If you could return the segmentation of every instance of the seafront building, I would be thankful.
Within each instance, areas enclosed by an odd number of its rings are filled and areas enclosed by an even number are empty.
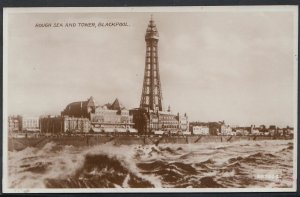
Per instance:
[[[60,116],[48,116],[40,118],[41,132],[44,133],[113,133],[111,132],[123,133],[127,132],[132,133],[138,132],[133,128],[133,119],[128,110],[116,99],[112,104],[108,103],[102,106],[97,106],[92,96],[87,101],[83,101],[75,102],[68,104]]]
[[[60,116],[46,116],[40,117],[40,121],[41,133],[50,133],[54,134],[63,133],[87,133],[89,132],[91,127],[90,122],[91,114],[95,112],[96,105],[94,100],[93,97],[91,97],[85,101],[71,102],[73,103],[68,104],[64,110],[62,111]]]
[[[8,119],[8,128],[9,132],[18,132],[22,130],[22,117],[19,115],[15,116],[9,116]]]
[[[40,128],[39,121],[39,117],[32,117],[17,115],[15,116],[9,116],[8,119],[8,128],[10,132],[38,132]]]
[[[223,121],[219,121],[217,122],[190,122],[189,125],[189,131],[192,132],[193,132],[193,128],[198,126],[207,127],[209,128],[209,135],[218,135],[220,133],[222,125],[225,125],[225,122]]]
[[[22,131],[35,132],[39,131],[40,129],[39,117],[31,117],[23,116],[22,119]]]
[[[194,126],[193,129],[192,133],[195,135],[209,135],[209,127],[205,126]]]
[[[251,128],[251,134],[256,135],[260,135],[260,133],[261,133],[259,128],[257,127],[254,126],[256,125],[252,125]]]
[[[127,132],[131,133],[135,133],[137,132],[133,127],[134,123],[133,122],[133,117],[129,114],[129,110],[128,110],[120,103],[118,99],[114,99],[116,100],[111,104],[106,104],[102,106],[97,106],[94,113],[91,114],[91,127],[93,132],[97,132],[112,133],[112,132],[123,133]]]
[[[235,135],[235,131],[234,133],[232,129],[229,125],[222,124],[224,125],[221,125],[220,135]]]
[[[90,127],[90,123],[89,119],[85,118],[72,117],[64,116],[43,116],[45,117],[40,117],[41,134],[42,133],[49,133],[53,134],[68,133],[85,133],[89,132]]]
[[[178,114],[174,114],[170,112],[166,111],[148,111],[145,109],[141,108],[137,108],[135,109],[131,109],[129,113],[133,115],[134,128],[136,128],[139,132],[140,133],[145,134],[150,133],[154,133],[157,131],[162,131],[157,133],[176,134],[180,134],[183,132],[187,132],[189,128],[188,118],[186,114],[182,115]]]

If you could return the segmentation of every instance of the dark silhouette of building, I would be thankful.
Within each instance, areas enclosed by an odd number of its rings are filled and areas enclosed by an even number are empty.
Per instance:
[[[40,117],[40,127],[41,133],[55,134],[70,133],[86,133],[89,131],[90,127],[90,122],[88,118],[71,117],[65,116],[43,116],[45,117]]]
[[[94,113],[95,111],[96,105],[94,100],[92,96],[86,101],[83,101],[75,102],[68,104],[65,109],[61,113],[62,116],[76,117],[79,118],[86,118],[90,119],[91,117],[91,113]]]

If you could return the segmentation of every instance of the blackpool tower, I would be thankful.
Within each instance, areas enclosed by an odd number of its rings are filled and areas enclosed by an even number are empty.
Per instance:
[[[145,37],[146,45],[146,53],[145,66],[143,86],[142,94],[140,103],[140,107],[148,110],[159,111],[163,111],[162,104],[162,97],[161,84],[159,72],[158,51],[158,45],[159,35],[155,24],[151,16],[151,19],[148,25]]]

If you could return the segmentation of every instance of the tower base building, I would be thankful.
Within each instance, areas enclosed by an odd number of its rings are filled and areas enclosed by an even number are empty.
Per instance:
[[[157,133],[172,134],[180,134],[189,130],[189,124],[187,114],[181,115],[178,113],[177,115],[167,111],[148,111],[142,108],[138,108],[130,110],[130,114],[133,116],[134,128],[138,130],[140,134],[153,134]]]

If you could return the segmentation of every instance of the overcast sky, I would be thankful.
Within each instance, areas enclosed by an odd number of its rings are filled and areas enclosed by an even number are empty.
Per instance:
[[[291,11],[261,11],[232,11],[216,12],[212,10],[189,13],[168,13],[160,12],[152,14],[159,32],[159,61],[163,99],[163,105],[166,110],[169,104],[173,112],[187,113],[191,121],[216,121],[223,120],[230,124],[248,125],[253,124],[274,124],[282,126],[293,125],[293,118],[295,106],[294,49],[294,17]],[[59,114],[69,102],[85,100],[93,95],[97,103],[101,105],[110,102],[117,98],[129,109],[139,106],[143,81],[145,57],[145,42],[144,37],[151,13],[77,13],[27,13],[9,14],[8,21],[8,113],[35,116],[49,114]],[[129,27],[122,27],[82,28],[78,27],[72,28],[37,28],[34,24],[47,22],[51,23],[82,22],[127,22]]]

